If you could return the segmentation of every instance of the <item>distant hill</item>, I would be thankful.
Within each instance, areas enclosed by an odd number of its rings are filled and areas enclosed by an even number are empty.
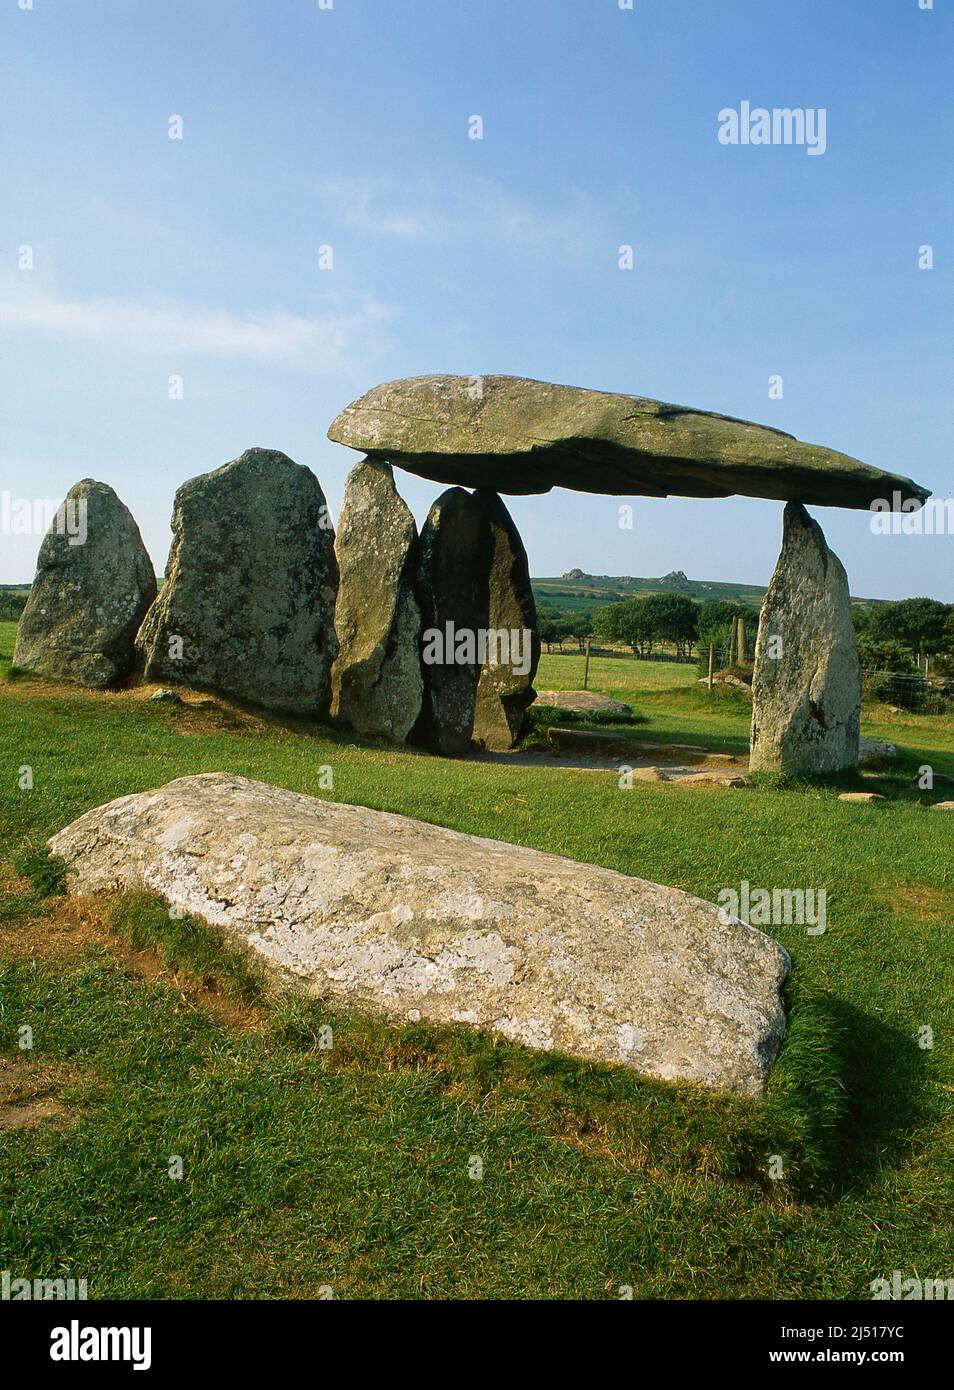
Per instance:
[[[538,606],[568,611],[592,608],[606,603],[619,601],[643,594],[677,592],[699,601],[712,600],[733,600],[759,608],[765,593],[765,587],[720,581],[691,580],[679,569],[659,578],[643,578],[627,576],[590,575],[579,569],[573,569],[559,578],[538,578],[531,581]],[[859,606],[870,606],[884,601],[853,597],[851,602]]]

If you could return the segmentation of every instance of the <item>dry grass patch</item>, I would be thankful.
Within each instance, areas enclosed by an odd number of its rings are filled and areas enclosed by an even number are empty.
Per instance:
[[[27,1050],[10,1057],[0,1056],[0,1133],[34,1129],[47,1122],[66,1122],[73,1116],[73,1109],[61,1093],[82,1079],[78,1073],[55,1061],[45,1058],[36,1058]]]
[[[239,1031],[248,1031],[263,1024],[266,1015],[260,1008],[227,997],[208,981],[199,979],[187,970],[168,966],[158,951],[132,947],[111,922],[112,906],[108,900],[72,896],[50,900],[45,911],[0,929],[0,958],[11,960],[61,960],[79,955],[90,948],[107,949],[124,972],[142,980],[167,984],[179,992],[181,1004],[188,1009],[205,1011],[223,1026]]]
[[[951,922],[954,917],[954,895],[950,891],[937,889],[910,881],[898,881],[885,888],[882,896],[898,916],[912,916],[931,924],[942,924]]]

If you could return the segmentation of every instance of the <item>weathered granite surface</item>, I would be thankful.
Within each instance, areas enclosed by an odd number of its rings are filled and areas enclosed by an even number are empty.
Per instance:
[[[70,866],[70,891],[85,894],[146,887],[254,949],[286,980],[297,980],[316,996],[382,1012],[397,1020],[420,1018],[479,1027],[535,1048],[558,1049],[581,1058],[626,1064],[649,1077],[753,1096],[762,1091],[786,1024],[779,993],[788,968],[787,953],[767,936],[680,890],[518,846],[469,836],[405,817],[311,798],[225,772],[183,777],[91,810],[52,838],[49,848]]]
[[[137,631],[156,594],[155,573],[134,518],[110,485],[84,478],[70,489],[40,548],[35,579],[17,628],[13,664],[36,674],[100,689],[118,684],[132,673],[135,663],[134,643]]]
[[[164,584],[139,633],[137,645],[146,680],[196,685],[273,709],[310,714],[326,713],[330,702],[332,664],[338,651],[333,618],[338,581],[333,530],[322,490],[314,475],[279,451],[254,448],[219,469],[186,482],[175,495],[173,538]]]
[[[346,482],[335,545],[340,577],[334,620],[339,649],[332,673],[332,715],[358,733],[404,742],[420,715],[423,689],[420,650],[421,614],[413,589],[418,531],[411,512],[396,491],[390,464],[366,458],[351,471]]]
[[[820,527],[799,503],[789,503],[784,511],[782,551],[761,608],[753,675],[750,771],[779,771],[794,774],[820,774],[856,767],[859,761],[861,692],[859,661],[845,569],[828,547]]]
[[[504,375],[476,376],[430,375],[396,380],[378,385],[340,412],[328,431],[329,438],[438,482],[519,494],[546,492],[555,487],[618,495],[721,497],[735,494],[866,509],[876,498],[892,504],[894,492],[924,500],[930,492],[906,477],[874,468],[837,451],[800,441],[772,427],[640,396],[597,391]]]

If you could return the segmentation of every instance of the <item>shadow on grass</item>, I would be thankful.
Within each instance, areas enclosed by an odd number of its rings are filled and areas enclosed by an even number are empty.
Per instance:
[[[952,799],[952,786],[939,781],[931,790],[920,788],[916,776],[918,766],[909,755],[897,764],[886,767],[875,764],[865,769],[851,769],[839,773],[823,774],[810,777],[763,771],[749,774],[757,788],[768,790],[805,793],[823,790],[838,794],[845,792],[873,792],[888,800],[928,806],[934,803]]]
[[[940,1116],[932,1110],[926,1086],[925,1055],[911,1038],[829,993],[801,987],[794,980],[788,988],[788,1029],[767,1089],[762,1118],[769,1140],[774,1133],[787,1135],[795,1172],[788,1172],[788,1158],[783,1154],[787,1179],[803,1194],[830,1201],[850,1192],[862,1192],[885,1167],[901,1162],[917,1130]]]
[[[786,989],[787,1032],[763,1099],[747,1100],[689,1086],[653,1082],[626,1068],[589,1063],[554,1052],[533,1052],[481,1032],[425,1023],[401,1025],[290,991],[276,992],[259,959],[198,919],[171,917],[165,902],[149,893],[127,893],[110,903],[110,928],[137,950],[153,950],[167,971],[185,971],[206,987],[245,1003],[257,1004],[268,1019],[262,1042],[279,1056],[299,1052],[320,1056],[332,1073],[364,1074],[363,1085],[387,1087],[403,1074],[433,1089],[435,1104],[497,1109],[519,1113],[526,1128],[626,1168],[756,1184],[765,1193],[827,1205],[848,1192],[863,1192],[886,1168],[901,1163],[917,1132],[941,1117],[926,1088],[925,1056],[914,1040],[842,1000],[793,978]],[[31,907],[63,891],[62,865],[40,853],[20,860],[19,869],[32,882]],[[321,1035],[333,1026],[334,1050],[323,1054]],[[782,1171],[773,1173],[773,1160],[781,1159]]]
[[[910,1036],[871,1017],[844,1000],[831,1000],[832,1015],[843,1039],[843,1075],[847,1092],[838,1149],[839,1193],[863,1190],[886,1165],[896,1165],[905,1155],[918,1130],[942,1119],[938,1106],[931,1101],[927,1083],[926,1054]]]

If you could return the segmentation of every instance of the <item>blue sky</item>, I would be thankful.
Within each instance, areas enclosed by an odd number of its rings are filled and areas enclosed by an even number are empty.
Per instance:
[[[381,380],[427,372],[510,373],[651,396],[758,420],[916,478],[944,497],[954,493],[952,320],[954,0],[767,0],[602,0],[332,0],[106,0],[0,0],[0,373],[0,487],[14,498],[59,497],[83,475],[109,481],[132,509],[159,570],[164,566],[175,487],[256,445],[279,448],[317,472],[335,514],[353,454],[324,437],[339,408]],[[538,576],[577,567],[597,573],[655,575],[680,567],[694,578],[767,582],[779,548],[781,503],[637,499],[633,531],[618,529],[618,500],[558,492],[511,502]],[[921,592],[954,601],[953,536],[872,536],[867,513],[814,509],[859,594],[893,598]],[[722,146],[717,113],[746,99],[755,106],[826,108],[828,150],[819,158],[796,146]],[[0,583],[31,577],[39,538],[0,534]],[[398,472],[398,485],[420,520],[441,488]],[[618,269],[619,245],[634,246],[634,270]],[[918,269],[918,247],[933,246],[934,270]],[[784,399],[769,399],[769,376],[783,377]],[[169,376],[182,375],[183,399],[169,400]],[[468,119],[483,118],[484,139],[468,139]],[[183,139],[168,139],[170,116],[182,116]],[[333,247],[334,269],[320,269],[320,247]],[[20,269],[21,246],[32,247],[33,270]]]

